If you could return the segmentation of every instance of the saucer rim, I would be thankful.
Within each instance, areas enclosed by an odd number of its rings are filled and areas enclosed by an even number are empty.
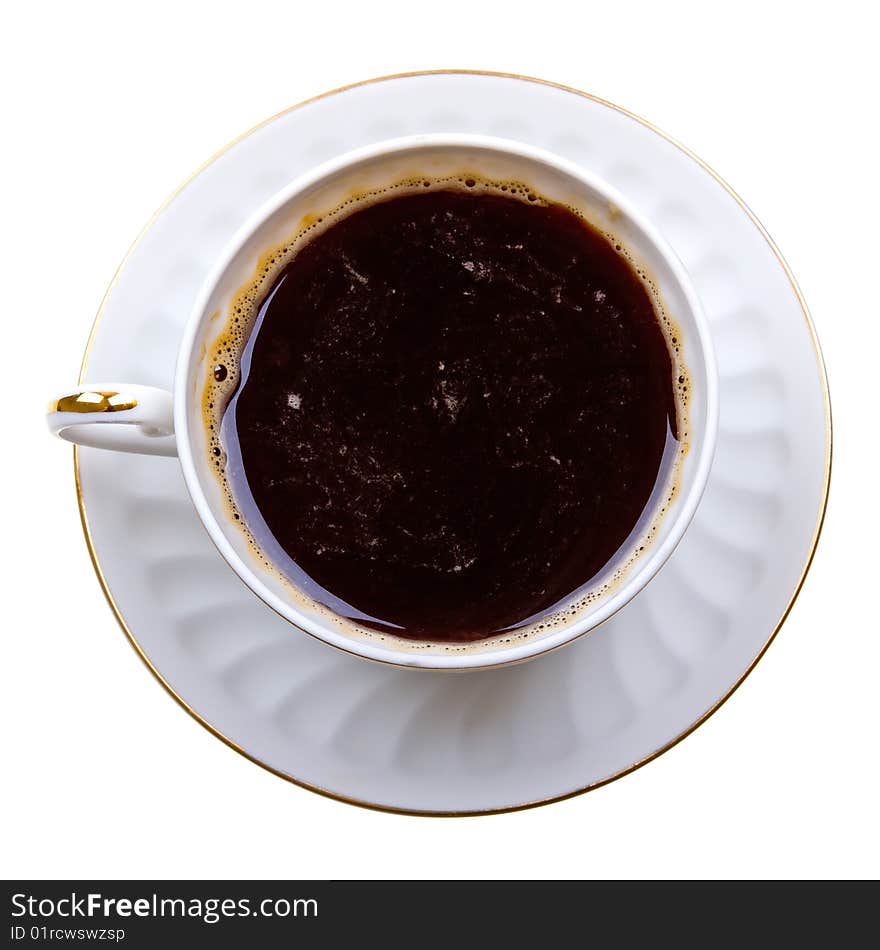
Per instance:
[[[687,147],[641,116],[596,95],[552,81],[515,73],[465,69],[435,69],[388,74],[341,86],[301,101],[265,119],[222,146],[183,181],[165,200],[145,224],[121,260],[102,299],[88,337],[79,373],[79,382],[84,383],[91,351],[105,308],[130,258],[142,239],[160,216],[192,180],[235,145],[275,120],[306,105],[355,88],[393,80],[436,75],[478,76],[511,79],[550,87],[585,98],[627,116],[667,141],[706,171],[733,199],[757,229],[777,259],[796,297],[805,321],[816,358],[823,398],[825,447],[822,490],[818,514],[806,558],[797,582],[779,619],[755,656],[730,688],[686,729],[646,756],[620,770],[597,781],[558,795],[502,807],[454,811],[405,808],[371,802],[347,796],[301,780],[262,761],[222,733],[186,702],[154,666],[125,620],[104,575],[93,541],[82,488],[78,447],[73,448],[74,475],[78,507],[87,549],[101,588],[114,616],[130,644],[147,668],[175,701],[212,735],[253,763],[292,784],[337,801],[380,812],[423,817],[472,817],[521,811],[569,799],[604,786],[635,771],[667,752],[694,732],[731,698],[760,661],[786,621],[801,591],[812,564],[824,524],[830,487],[833,449],[833,429],[830,394],[824,358],[806,301],[788,264],[766,229],[746,203],[720,175]]]

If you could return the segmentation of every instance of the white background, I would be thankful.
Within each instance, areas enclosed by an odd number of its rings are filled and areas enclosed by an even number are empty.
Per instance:
[[[4,371],[2,670],[2,876],[7,877],[835,877],[878,876],[878,686],[880,629],[876,615],[878,382],[880,357],[877,221],[880,217],[877,26],[866,21],[869,4],[558,2],[535,3],[259,2],[81,3],[16,4],[6,13],[0,66],[5,138],[1,153]],[[265,117],[324,90],[380,74],[439,67],[481,68],[533,75],[582,88],[637,112],[686,144],[725,177],[761,218],[791,264],[810,305],[828,366],[835,424],[835,455],[830,508],[813,569],[784,629],[756,670],[730,701],[690,738],[642,770],[586,796],[533,811],[475,819],[438,820],[393,816],[342,805],[289,785],[237,756],[184,714],[147,672],[116,625],[92,572],[78,520],[70,449],[46,435],[40,414],[46,401],[74,382],[94,312],[123,253],[156,207],[204,158]]]

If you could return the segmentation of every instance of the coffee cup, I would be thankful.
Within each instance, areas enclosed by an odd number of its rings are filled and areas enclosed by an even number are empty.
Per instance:
[[[339,649],[370,660],[418,669],[478,669],[520,662],[558,648],[587,633],[625,606],[654,577],[686,532],[706,485],[714,453],[718,422],[718,385],[711,339],[698,298],[680,261],[659,233],[638,210],[593,172],[538,148],[487,136],[442,134],[414,136],[382,142],[333,159],[292,182],[253,214],[217,260],[189,315],[179,347],[173,393],[133,383],[91,382],[54,401],[47,416],[50,429],[59,437],[86,447],[178,457],[193,505],[217,549],[252,592],[295,627]],[[624,547],[608,565],[600,592],[562,612],[555,622],[468,643],[420,643],[378,633],[333,612],[255,553],[252,542],[232,514],[216,471],[202,403],[213,345],[236,294],[249,283],[267,250],[280,245],[307,222],[344,203],[352,195],[374,193],[405,178],[441,179],[473,173],[486,180],[524,182],[551,201],[576,209],[590,224],[619,241],[640,271],[645,274],[677,329],[678,344],[688,372],[687,446],[676,475],[675,493],[644,515],[656,525],[649,544],[636,556]]]

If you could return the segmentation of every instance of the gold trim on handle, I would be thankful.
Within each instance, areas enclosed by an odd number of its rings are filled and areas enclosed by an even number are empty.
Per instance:
[[[548,86],[583,97],[631,118],[672,144],[701,167],[728,192],[754,224],[778,260],[799,302],[815,352],[824,400],[825,418],[825,456],[823,488],[811,543],[800,576],[778,621],[754,658],[730,689],[685,730],[649,755],[598,781],[559,795],[505,807],[458,811],[417,810],[377,804],[352,798],[298,779],[261,761],[216,728],[180,696],[152,663],[127,624],[106,580],[95,549],[82,492],[78,447],[74,445],[74,472],[79,511],[87,548],[101,588],[118,623],[133,649],[156,679],[177,703],[211,734],[244,757],[265,770],[293,784],[331,799],[375,811],[414,816],[447,818],[509,813],[565,800],[599,788],[635,771],[677,745],[711,717],[736,691],[766,652],[787,618],[800,592],[814,557],[826,514],[832,465],[832,423],[830,397],[823,357],[805,300],[785,259],[759,220],[726,181],[689,149],[640,116],[597,96],[551,81],[510,73],[459,69],[408,72],[383,76],[347,85],[307,99],[272,116],[232,140],[199,167],[170,195],[149,220],[125,255],[115,273],[101,303],[90,333],[81,365],[80,382],[85,379],[87,363],[100,321],[111,294],[130,257],[142,238],[161,214],[193,179],[238,142],[285,114],[313,102],[358,87],[389,80],[432,75],[470,75],[514,79]]]
[[[135,408],[138,404],[137,400],[132,397],[126,397],[114,391],[82,391],[77,393],[64,396],[50,403],[47,412],[66,412],[85,413],[118,412]]]

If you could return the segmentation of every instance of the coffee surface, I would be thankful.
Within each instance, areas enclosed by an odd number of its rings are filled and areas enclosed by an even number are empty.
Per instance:
[[[239,380],[223,415],[220,433],[227,477],[241,518],[277,552],[273,558],[293,580],[339,614],[397,636],[434,642],[473,641],[534,620],[589,586],[630,536],[679,449],[673,360],[651,296],[631,265],[606,237],[561,205],[451,188],[393,197],[356,210],[300,248],[265,293],[239,360]]]

